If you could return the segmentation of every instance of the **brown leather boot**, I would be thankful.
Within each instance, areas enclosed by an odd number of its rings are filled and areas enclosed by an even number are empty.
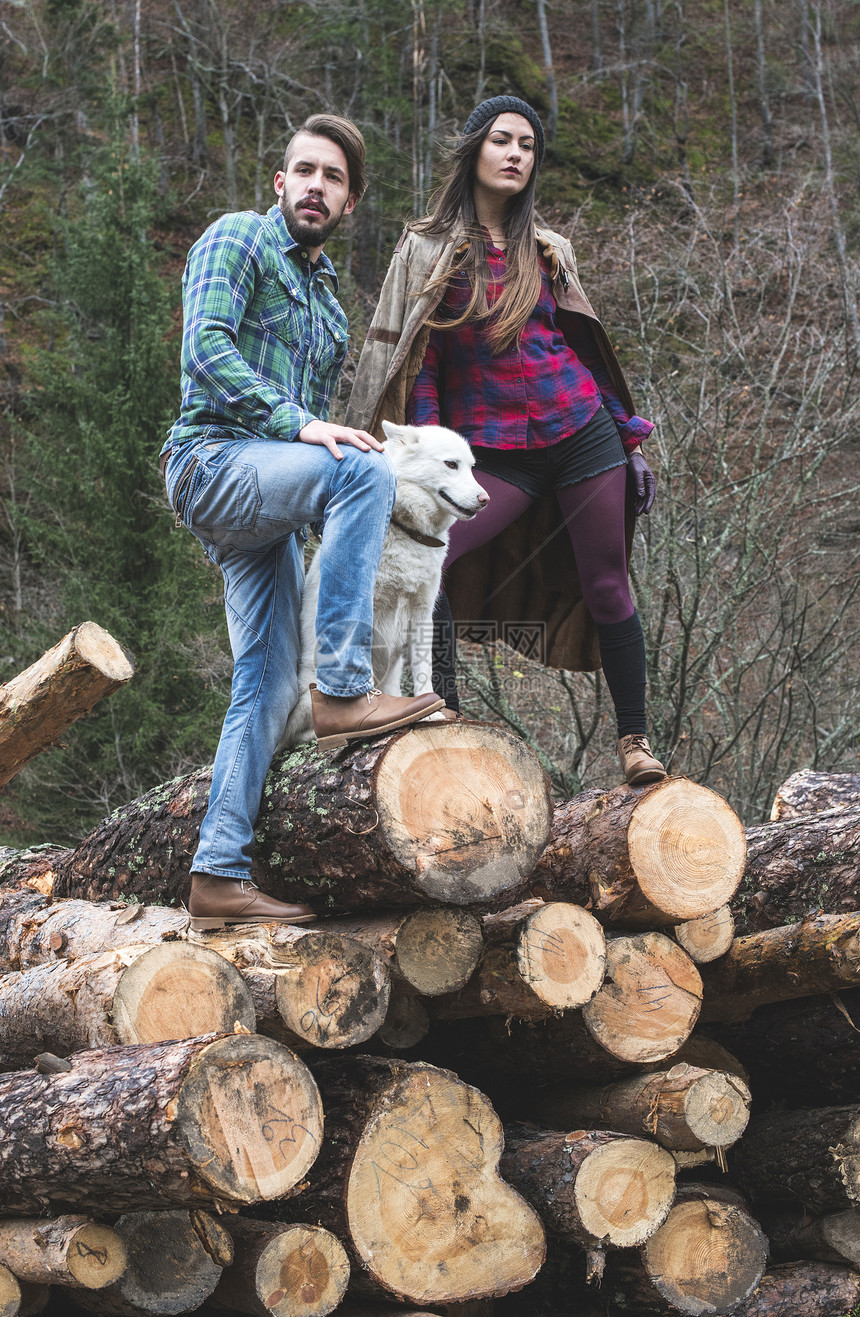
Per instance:
[[[353,698],[332,697],[318,691],[315,684],[310,684],[314,733],[320,748],[331,748],[344,745],[350,740],[370,737],[411,724],[444,707],[444,701],[432,692],[414,697],[390,696],[374,690]]]
[[[668,776],[664,767],[654,756],[647,738],[644,734],[630,734],[617,741],[617,751],[621,768],[629,785],[638,785],[662,779]]]
[[[224,879],[204,873],[192,873],[188,910],[191,917],[191,928],[196,931],[219,928],[226,925],[264,923],[276,921],[297,924],[313,922],[316,918],[312,909],[305,905],[292,905],[281,902],[263,893],[249,880]]]

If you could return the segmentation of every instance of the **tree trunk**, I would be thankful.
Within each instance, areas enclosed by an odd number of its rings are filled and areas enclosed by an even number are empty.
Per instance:
[[[521,1019],[541,1019],[556,1011],[576,1008],[591,1000],[603,982],[606,963],[606,940],[600,924],[586,910],[568,903],[532,901],[483,920],[486,948],[472,981],[457,994],[433,1002],[433,1014],[440,1018],[459,1018],[487,1014],[511,1015]]]
[[[765,1271],[768,1244],[761,1230],[737,1196],[718,1186],[690,1184],[679,1186],[676,1200],[664,1224],[640,1248],[638,1261],[624,1256],[610,1259],[601,1292],[637,1313],[725,1314],[738,1312],[737,1305],[755,1289]]]
[[[640,1075],[600,1088],[588,1088],[567,1085],[538,1099],[535,1116],[554,1128],[572,1128],[576,1126],[607,1128],[632,1135],[650,1137],[669,1150],[697,1150],[718,1146],[726,1148],[738,1141],[747,1126],[751,1096],[748,1088],[738,1076],[679,1063],[668,1069]]]
[[[426,1064],[367,1057],[325,1058],[315,1068],[326,1110],[326,1140],[308,1189],[286,1208],[290,1216],[318,1221],[346,1243],[356,1278],[399,1300],[430,1306],[507,1293],[530,1282],[544,1260],[544,1235],[539,1219],[519,1195],[499,1178],[497,1168],[503,1145],[501,1124],[487,1099],[452,1073]]]
[[[672,1155],[652,1142],[613,1132],[579,1129],[566,1133],[506,1127],[505,1150],[500,1165],[501,1174],[535,1207],[548,1230],[589,1250],[605,1247],[631,1247],[642,1243],[665,1221],[674,1197],[676,1168]]]
[[[860,773],[822,773],[805,770],[794,774],[780,787],[775,797],[770,816],[771,821],[785,822],[801,816],[835,808],[856,808],[860,802]]]
[[[374,916],[343,918],[327,922],[326,930],[345,934],[371,947],[386,958],[395,984],[403,991],[433,996],[456,991],[465,985],[476,968],[483,946],[481,926],[475,916],[464,910],[448,907],[434,907],[407,912],[396,912]]]
[[[860,1273],[845,1267],[819,1262],[801,1262],[770,1266],[750,1296],[732,1310],[732,1317],[833,1317],[848,1317],[860,1300]]]
[[[748,849],[747,870],[732,907],[739,935],[756,932],[816,913],[841,914],[857,909],[857,855],[860,848],[860,807],[839,807],[779,822],[763,824],[747,830]]]
[[[130,680],[135,670],[131,655],[105,631],[93,622],[83,622],[27,669],[0,688],[0,786],[4,785],[42,751],[56,743],[64,731],[102,699]]]
[[[128,1268],[115,1284],[102,1291],[75,1297],[75,1302],[93,1312],[120,1317],[147,1317],[159,1314],[177,1314],[195,1309],[212,1293],[220,1278],[222,1269],[233,1261],[232,1238],[221,1225],[203,1210],[188,1210],[126,1213],[116,1223],[115,1230],[124,1242],[128,1257]]]
[[[838,1213],[829,1213],[819,1217],[810,1217],[804,1210],[776,1208],[757,1208],[759,1220],[768,1237],[772,1257],[784,1261],[796,1261],[810,1259],[860,1267],[860,1208],[854,1207]]]
[[[719,795],[684,778],[670,778],[638,788],[623,785],[605,793],[586,792],[555,810],[550,841],[537,864],[530,884],[531,892],[546,899],[567,900],[588,906],[602,923],[653,928],[677,924],[711,913],[732,898],[743,876],[745,845],[743,826],[728,804]]]
[[[47,1075],[32,1071],[0,1076],[0,1212],[17,1215],[68,1210],[92,1210],[103,1214],[143,1208],[245,1204],[288,1194],[309,1170],[320,1147],[322,1116],[318,1092],[307,1068],[288,1050],[261,1036],[244,1034],[76,1053],[68,1071]]]
[[[725,905],[714,912],[676,926],[674,930],[674,936],[682,948],[696,964],[707,964],[725,955],[731,946],[735,935],[734,919],[729,906]]]
[[[0,965],[5,969],[27,970],[39,965],[63,960],[75,960],[101,952],[137,945],[174,942],[183,938],[189,922],[187,913],[158,906],[69,900],[55,902],[31,892],[3,892],[0,896]]]
[[[753,1119],[744,1138],[733,1150],[730,1163],[732,1172],[752,1201],[799,1203],[814,1214],[842,1210],[860,1205],[860,1106],[851,1105],[810,1110],[778,1111]]]
[[[132,947],[8,974],[0,980],[1,1066],[5,1070],[27,1068],[39,1051],[50,1051],[62,1056],[84,1049],[136,1043],[153,1043],[205,1034],[231,1032],[236,1022],[251,1031],[256,1019],[251,995],[237,970],[216,953],[179,942],[147,947]]]
[[[848,915],[824,915],[735,939],[729,952],[717,962],[701,967],[705,995],[702,1020],[745,1020],[759,1006],[773,1002],[822,993],[860,985],[860,916],[859,912]]]
[[[235,1248],[234,1262],[222,1274],[211,1301],[213,1307],[251,1314],[255,1317],[322,1317],[337,1308],[345,1294],[350,1274],[349,1260],[340,1241],[328,1231],[318,1226],[303,1224],[279,1225],[232,1217],[226,1223]]]
[[[310,928],[278,924],[233,927],[202,934],[189,933],[190,944],[203,946],[236,964],[254,995],[259,1030],[280,1037],[284,1027],[290,1034],[289,1045],[340,1048],[361,1044],[377,1032],[385,1018],[391,986],[386,962],[370,948],[343,934],[328,932],[328,924]]]
[[[551,820],[546,778],[535,754],[515,736],[488,724],[437,723],[422,725],[329,753],[305,745],[276,759],[265,783],[252,875],[265,891],[290,901],[309,901],[322,912],[378,905],[405,906],[449,903],[457,906],[507,904],[518,895],[547,840]],[[141,901],[178,902],[186,892],[189,865],[208,798],[210,774],[203,771],[154,790],[117,812],[91,832],[56,872],[55,894],[93,899],[134,896]]]
[[[11,1270],[19,1280],[40,1285],[56,1284],[98,1290],[116,1281],[127,1268],[127,1256],[123,1240],[112,1228],[95,1223],[84,1216],[65,1216],[48,1221],[38,1218],[20,1218],[0,1222],[0,1263]]]

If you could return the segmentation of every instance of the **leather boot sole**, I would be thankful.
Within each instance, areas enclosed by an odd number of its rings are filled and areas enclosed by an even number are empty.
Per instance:
[[[345,745],[352,740],[369,739],[393,730],[416,723],[444,707],[444,700],[440,699],[434,703],[422,709],[416,714],[390,721],[382,725],[368,729],[359,729],[349,732],[331,734],[323,737],[317,737],[317,744],[320,749],[336,748]]]
[[[298,925],[316,922],[318,917],[314,915],[303,915],[292,918],[271,918],[267,919],[258,915],[254,917],[236,917],[232,916],[198,917],[190,916],[190,927],[194,932],[207,931],[232,925],[246,925],[279,922],[291,925]]]
[[[639,785],[654,781],[661,780],[668,776],[665,770],[643,769],[631,777],[627,777],[626,781],[628,785]]]

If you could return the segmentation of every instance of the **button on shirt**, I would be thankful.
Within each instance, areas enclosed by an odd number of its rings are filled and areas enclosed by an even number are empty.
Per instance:
[[[200,435],[201,429],[215,427],[229,431],[231,436],[291,440],[313,419],[325,419],[347,346],[347,319],[327,281],[338,284],[334,270],[324,252],[314,266],[291,236],[279,207],[275,204],[264,217],[254,212],[230,213],[213,222],[190,250],[183,280],[182,407],[165,449]]]
[[[625,449],[633,448],[654,428],[650,422],[627,414],[615,390],[585,316],[558,310],[546,261],[541,257],[541,290],[539,299],[516,344],[493,356],[484,320],[472,320],[452,330],[432,329],[425,357],[408,403],[408,420],[413,424],[442,424],[454,429],[476,445],[501,449],[546,448],[579,431],[604,404],[618,427]],[[456,318],[468,305],[470,290],[466,274],[453,277],[441,305],[439,318]],[[489,267],[488,304],[493,306],[504,289],[505,253],[489,241],[486,250]]]

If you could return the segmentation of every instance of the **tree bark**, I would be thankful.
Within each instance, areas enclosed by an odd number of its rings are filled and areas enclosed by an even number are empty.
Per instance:
[[[130,1212],[120,1217],[114,1228],[125,1244],[128,1257],[128,1268],[115,1284],[98,1292],[75,1297],[75,1302],[90,1311],[115,1317],[147,1317],[158,1314],[177,1314],[195,1309],[214,1291],[224,1267],[229,1266],[233,1258],[232,1239],[222,1225],[201,1209],[151,1212]]]
[[[47,843],[23,849],[0,848],[0,882],[4,889],[3,895],[15,888],[27,889],[32,893],[50,896],[52,892],[55,866],[71,854],[70,848]]]
[[[733,1314],[761,1280],[767,1262],[767,1242],[759,1226],[736,1195],[718,1186],[689,1184],[681,1186],[665,1223],[641,1246],[637,1260],[626,1255],[610,1258],[602,1289],[604,1294],[638,1313]]]
[[[696,964],[707,964],[725,955],[731,946],[735,935],[734,919],[729,906],[725,905],[714,912],[676,926],[674,930],[674,936],[682,948]]]
[[[710,913],[730,900],[740,883],[744,870],[745,844],[743,826],[726,801],[713,792],[683,778],[670,778],[637,789],[624,785],[602,794],[587,792],[555,810],[550,841],[537,864],[530,884],[531,892],[546,899],[569,900],[588,907],[602,923],[651,928],[678,924]]]
[[[279,1225],[233,1217],[226,1222],[235,1250],[234,1261],[222,1274],[211,1300],[212,1307],[250,1314],[254,1317],[322,1317],[337,1308],[345,1294],[350,1274],[349,1259],[340,1241],[328,1231],[318,1226],[303,1224]]]
[[[548,1230],[589,1250],[607,1246],[630,1247],[643,1243],[666,1219],[674,1197],[676,1168],[671,1154],[653,1142],[614,1132],[579,1129],[569,1133],[509,1127],[505,1130],[505,1150],[500,1165],[501,1173],[539,1213]]]
[[[854,808],[860,804],[860,773],[822,773],[804,770],[792,775],[779,789],[775,797],[770,816],[771,821],[785,822],[806,815],[836,808]]]
[[[129,1209],[246,1204],[288,1194],[312,1166],[320,1146],[322,1116],[318,1092],[307,1068],[289,1051],[268,1039],[242,1034],[76,1053],[67,1072],[45,1075],[32,1070],[0,1077],[0,1212],[15,1215],[71,1210],[119,1213]]]
[[[254,996],[259,1030],[280,1038],[282,1029],[289,1031],[288,1045],[340,1048],[361,1044],[375,1034],[385,1019],[390,993],[390,980],[385,960],[370,948],[344,934],[328,932],[329,924],[307,927],[273,924],[231,927],[205,934],[189,933],[190,944],[208,948],[237,965]]]
[[[82,1215],[60,1217],[49,1221],[38,1218],[20,1218],[0,1222],[0,1263],[9,1268],[19,1280],[41,1285],[57,1284],[99,1290],[115,1282],[127,1268],[127,1254],[122,1238],[110,1227],[96,1223]]]
[[[746,1019],[759,1006],[777,1001],[835,991],[860,985],[860,916],[859,912],[848,915],[824,915],[735,939],[729,952],[717,962],[701,967],[705,993],[702,1017],[704,1022],[715,1020],[729,1021]]]
[[[777,1111],[753,1119],[743,1140],[733,1149],[730,1162],[732,1172],[752,1201],[799,1203],[815,1214],[843,1210],[860,1204],[860,1106],[850,1105],[811,1110]]]
[[[860,807],[838,807],[780,822],[763,824],[747,830],[748,855],[745,875],[732,906],[738,933],[742,935],[770,928],[817,913],[840,914],[855,910],[857,906],[857,856],[860,849]]]
[[[549,835],[550,814],[547,781],[534,752],[512,735],[491,725],[440,722],[411,728],[327,754],[306,745],[275,759],[264,788],[251,876],[265,891],[289,901],[310,901],[318,911],[339,911],[376,905],[406,906],[448,903],[458,906],[508,904],[519,894]],[[55,894],[92,899],[135,896],[139,901],[177,903],[186,892],[189,865],[208,798],[210,773],[201,772],[162,786],[120,810],[97,827],[57,869]]]
[[[130,654],[94,622],[83,622],[27,669],[0,688],[0,786],[4,785],[42,751],[55,744],[64,731],[102,699],[130,680],[135,670]]]
[[[761,1207],[756,1212],[768,1238],[772,1257],[783,1261],[820,1260],[860,1268],[860,1208],[854,1207],[838,1213],[828,1213],[819,1217],[810,1217],[804,1210]]]
[[[153,1043],[205,1034],[231,1032],[236,1021],[249,1031],[254,1029],[255,1015],[251,996],[237,970],[216,953],[179,942],[152,946],[132,947],[8,974],[0,980],[0,1066],[6,1070],[27,1067],[41,1050],[64,1056],[83,1049],[137,1043]]]
[[[820,1262],[801,1262],[770,1266],[752,1293],[732,1311],[732,1317],[789,1317],[848,1317],[860,1300],[860,1273],[846,1267]]]
[[[285,1208],[296,1220],[317,1220],[346,1244],[357,1280],[403,1302],[435,1305],[503,1294],[529,1283],[544,1260],[544,1235],[538,1216],[498,1175],[497,1166],[503,1148],[502,1127],[487,1098],[452,1073],[426,1064],[367,1057],[325,1058],[314,1068],[326,1109],[326,1141],[307,1190]]]
[[[737,1076],[679,1063],[668,1069],[640,1075],[599,1088],[588,1088],[566,1085],[538,1098],[536,1117],[554,1128],[595,1127],[616,1130],[632,1135],[652,1138],[666,1149],[692,1151],[719,1146],[727,1149],[740,1138],[748,1124],[751,1095],[748,1087]]]
[[[18,1281],[11,1271],[4,1266],[0,1264],[0,1317],[17,1317],[21,1306],[22,1292]]]
[[[405,912],[394,912],[372,916],[347,917],[326,922],[327,930],[344,934],[366,944],[386,958],[395,985],[402,991],[412,991],[424,996],[433,996],[456,991],[465,985],[476,968],[483,946],[482,927],[473,914],[465,910],[448,907],[433,907]]]
[[[438,1018],[459,1018],[487,1014],[511,1015],[521,1019],[541,1019],[557,1011],[580,1007],[592,999],[602,985],[606,964],[606,940],[600,924],[585,910],[569,903],[530,901],[498,915],[484,917],[483,928],[486,947],[473,979],[459,993],[436,1000],[431,1009]]]
[[[186,913],[160,906],[69,900],[54,901],[31,892],[4,892],[0,896],[0,968],[23,970],[60,960],[75,960],[104,951],[121,949],[130,945],[148,945],[184,939],[189,920]]]

